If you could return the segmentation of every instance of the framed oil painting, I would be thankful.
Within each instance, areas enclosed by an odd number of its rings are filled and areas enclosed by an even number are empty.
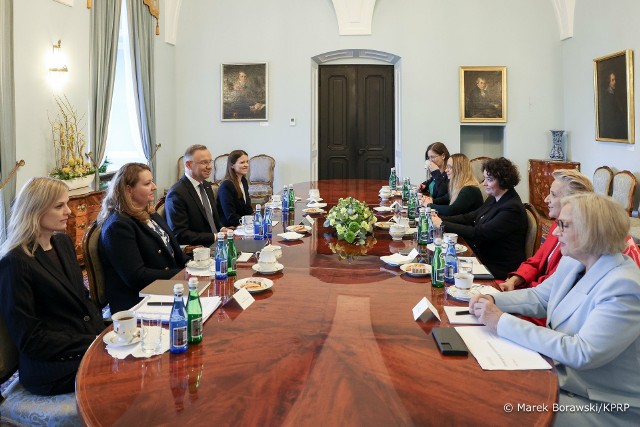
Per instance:
[[[245,63],[243,64],[222,64],[221,69],[221,121],[268,121],[268,74],[267,63]]]
[[[594,59],[594,83],[596,126],[596,140],[633,144],[635,139],[633,81],[633,51],[630,49]]]
[[[460,71],[460,122],[465,123],[505,123],[507,119],[506,66],[461,66]]]

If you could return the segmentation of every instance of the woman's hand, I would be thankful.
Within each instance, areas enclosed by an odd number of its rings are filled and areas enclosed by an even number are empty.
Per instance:
[[[437,227],[440,227],[442,223],[442,219],[436,214],[432,214],[432,220],[433,224]]]
[[[421,205],[426,207],[429,204],[433,203],[433,199],[431,197],[427,196],[422,196]]]
[[[524,279],[518,275],[514,275],[506,280],[505,282],[499,284],[500,289],[503,291],[513,291],[516,287],[520,286],[525,283]]]
[[[474,295],[469,302],[469,312],[474,315],[485,325],[490,328],[493,332],[497,332],[497,325],[500,318],[503,313],[495,304],[494,300],[491,296],[479,294],[481,295]]]

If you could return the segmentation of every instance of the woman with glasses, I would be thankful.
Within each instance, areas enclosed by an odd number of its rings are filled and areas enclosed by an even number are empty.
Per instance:
[[[111,181],[97,220],[101,227],[99,250],[103,265],[107,299],[112,313],[129,309],[140,301],[139,291],[157,279],[169,279],[181,271],[185,264],[183,254],[177,241],[164,219],[150,207],[156,189],[150,169],[146,164],[136,163],[129,163],[122,166]]]
[[[520,179],[519,173],[516,166],[505,157],[486,160],[482,165],[484,177],[483,185],[489,197],[480,208],[468,213],[447,217],[443,220],[437,216],[432,219],[436,227],[444,224],[446,232],[456,233],[464,239],[471,247],[481,262],[486,266],[496,279],[505,279],[508,272],[514,270],[525,258],[524,246],[528,224],[525,209],[515,188]]]
[[[423,196],[422,205],[436,210],[440,216],[451,216],[466,213],[474,210],[480,207],[483,202],[483,197],[479,187],[479,184],[473,174],[469,160],[464,154],[457,153],[452,155],[447,161],[445,170],[448,181],[448,193],[443,197],[434,199],[428,196]]]
[[[556,412],[555,426],[617,425],[636,426],[640,417],[640,271],[632,259],[622,254],[629,228],[629,217],[623,208],[611,198],[591,193],[571,195],[563,199],[554,231],[562,256],[555,272],[536,287],[490,295],[477,295],[470,298],[469,311],[501,337],[554,359],[560,388],[558,402],[565,407],[595,408],[590,410]],[[536,325],[518,317],[514,314],[547,318],[546,327]]]
[[[19,353],[20,383],[31,393],[41,395],[55,395],[74,391],[76,373],[84,353],[105,327],[101,314],[88,296],[72,240],[65,233],[69,216],[69,190],[66,184],[56,179],[44,177],[30,179],[23,187],[13,205],[7,229],[7,237],[0,247],[0,314],[6,324],[8,332]]]
[[[434,199],[445,197],[448,192],[448,179],[445,170],[446,164],[450,156],[448,149],[442,142],[436,142],[428,145],[425,156],[425,167],[429,174],[428,179],[420,185],[418,189],[424,194],[429,195]]]
[[[554,234],[557,227],[562,227],[562,221],[554,221],[544,242],[535,254],[520,265],[517,270],[508,274],[508,279],[499,286],[504,291],[510,291],[518,288],[535,287],[555,272],[562,257],[558,237]],[[549,209],[549,218],[557,218],[561,210],[561,199],[570,195],[594,192],[593,186],[588,177],[574,169],[561,169],[553,172],[554,180],[550,188],[550,193],[545,199]],[[627,235],[626,240],[626,246],[623,253],[628,255],[640,266],[640,252],[631,237]],[[527,318],[538,325],[545,325],[545,319]]]
[[[217,207],[222,225],[226,227],[237,227],[240,223],[240,219],[245,215],[252,215],[253,211],[249,194],[247,175],[249,170],[249,161],[248,154],[242,150],[234,150],[229,155],[227,163],[227,168],[224,180],[221,183],[218,192]]]

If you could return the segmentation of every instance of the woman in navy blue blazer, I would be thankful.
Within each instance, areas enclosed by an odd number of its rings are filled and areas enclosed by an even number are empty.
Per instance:
[[[149,166],[139,163],[128,163],[121,167],[111,182],[97,221],[102,225],[99,248],[103,264],[107,298],[112,313],[129,309],[140,301],[139,291],[157,279],[170,279],[184,267],[185,261],[180,246],[163,218],[152,210],[150,204],[154,199],[155,186]]]
[[[234,150],[229,154],[225,178],[220,185],[218,192],[217,203],[218,211],[221,222],[224,227],[235,227],[239,225],[241,217],[245,215],[252,215],[253,211],[249,194],[247,176],[249,169],[249,161],[248,154],[242,150]]]
[[[51,395],[74,392],[76,371],[84,354],[96,337],[105,327],[101,313],[90,299],[84,286],[82,274],[71,238],[64,234],[71,211],[68,206],[69,194],[67,185],[58,179],[44,177],[30,179],[22,189],[13,206],[7,230],[7,238],[0,247],[0,314],[19,353],[20,382],[31,393],[42,395]]]

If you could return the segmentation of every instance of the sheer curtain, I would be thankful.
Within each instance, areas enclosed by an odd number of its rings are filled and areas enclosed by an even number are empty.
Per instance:
[[[13,62],[13,15],[12,0],[0,0],[0,182],[4,181],[15,166],[16,162],[15,119]],[[4,241],[6,234],[6,228],[11,204],[16,194],[16,181],[13,177],[0,192],[0,242]]]
[[[155,102],[154,87],[154,33],[155,29],[154,18],[142,1],[127,1],[127,5],[131,50],[134,88],[138,120],[144,154],[155,177],[155,157],[153,157],[156,141]]]
[[[91,9],[90,76],[89,135],[91,151],[96,162],[100,165],[105,155],[107,140],[109,120],[112,100],[118,44],[121,6],[123,0],[95,1]],[[99,179],[96,174],[95,189],[99,188]]]

